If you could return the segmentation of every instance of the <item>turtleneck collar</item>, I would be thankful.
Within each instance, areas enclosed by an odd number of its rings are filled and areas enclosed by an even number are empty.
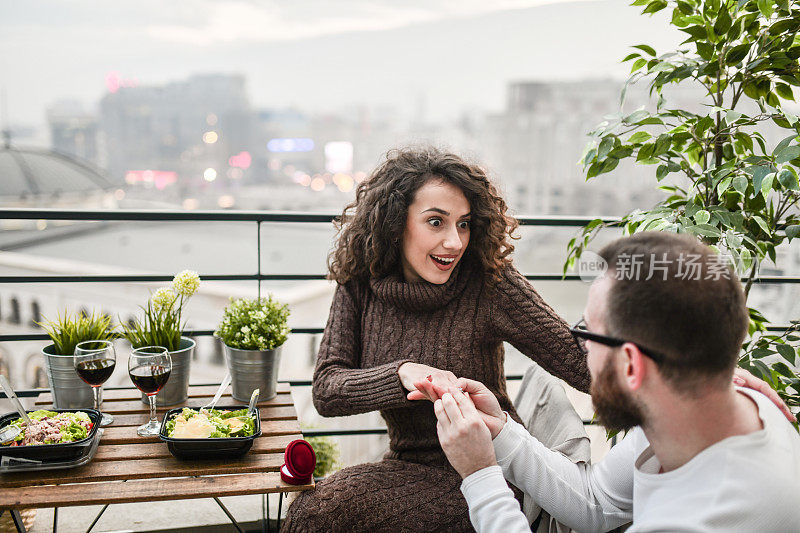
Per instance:
[[[463,291],[477,269],[471,264],[467,258],[463,258],[455,268],[448,281],[443,284],[435,284],[425,281],[409,283],[403,279],[402,273],[395,273],[383,278],[370,280],[370,286],[375,295],[381,300],[385,302],[408,311],[431,311],[445,306]]]

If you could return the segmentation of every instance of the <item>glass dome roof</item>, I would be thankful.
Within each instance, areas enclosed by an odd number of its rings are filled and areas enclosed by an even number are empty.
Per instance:
[[[0,146],[0,197],[13,197],[28,198],[40,196],[55,196],[66,193],[88,193],[106,191],[113,188],[112,183],[90,166],[65,155],[53,151],[38,149],[24,149]]]

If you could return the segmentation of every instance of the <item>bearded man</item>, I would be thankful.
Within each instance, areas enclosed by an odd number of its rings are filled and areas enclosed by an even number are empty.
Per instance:
[[[452,465],[464,477],[461,489],[469,505],[471,523],[480,532],[530,531],[530,527],[505,480],[522,489],[558,521],[578,531],[606,531],[632,521],[630,532],[654,531],[673,532],[775,532],[800,531],[800,436],[772,401],[760,392],[734,385],[734,371],[749,322],[744,293],[738,279],[714,251],[690,237],[664,233],[644,233],[612,242],[599,252],[609,268],[590,288],[584,318],[571,331],[584,341],[592,379],[591,394],[598,419],[611,431],[627,431],[626,437],[597,464],[574,463],[544,446],[501,410],[495,398],[481,383],[461,378],[458,388],[440,389],[425,380],[415,386],[434,402],[439,440]]]

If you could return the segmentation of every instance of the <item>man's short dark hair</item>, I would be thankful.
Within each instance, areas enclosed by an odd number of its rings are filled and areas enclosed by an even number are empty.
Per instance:
[[[665,355],[666,361],[659,364],[659,372],[676,388],[684,392],[691,392],[703,382],[727,383],[736,365],[749,324],[749,317],[744,293],[739,279],[723,257],[691,236],[662,232],[646,232],[617,240],[604,247],[598,254],[608,263],[607,276],[613,278],[606,309],[606,334],[634,342]]]

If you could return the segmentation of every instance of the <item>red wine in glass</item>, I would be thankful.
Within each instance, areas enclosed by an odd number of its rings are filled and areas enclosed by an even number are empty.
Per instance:
[[[116,353],[112,342],[107,340],[92,340],[79,343],[74,348],[73,366],[77,374],[81,379],[92,387],[94,401],[93,405],[96,410],[100,410],[103,383],[112,375],[115,367]],[[101,412],[100,426],[106,426],[112,423],[114,419],[110,414]]]
[[[129,369],[129,374],[134,385],[140,390],[146,394],[154,394],[160,391],[163,386],[167,383],[171,372],[162,365],[143,365]]]
[[[81,361],[75,364],[75,368],[78,375],[81,379],[91,386],[98,386],[104,384],[112,374],[115,367],[115,360],[109,359],[94,359],[96,360]]]
[[[146,346],[133,350],[128,360],[129,375],[135,386],[147,396],[150,409],[149,421],[136,429],[139,436],[151,437],[159,435],[160,425],[156,416],[156,396],[158,392],[168,381],[172,367],[171,357],[167,349],[161,346]]]

